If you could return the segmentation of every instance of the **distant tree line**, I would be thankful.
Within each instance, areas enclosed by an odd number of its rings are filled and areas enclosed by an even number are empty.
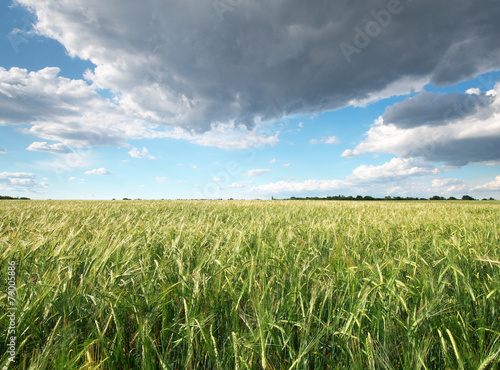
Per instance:
[[[361,201],[371,201],[404,200],[408,201],[415,200],[458,200],[457,198],[453,197],[446,198],[441,196],[436,195],[429,198],[409,197],[393,196],[395,197],[387,196],[380,198],[369,196],[365,196],[357,195],[356,197],[352,196],[338,195],[337,196],[315,197],[291,197],[287,199],[292,200],[338,200]],[[460,199],[465,200],[477,200],[469,195],[465,195]],[[483,200],[496,200],[491,197],[488,199],[484,198]]]
[[[2,195],[0,195],[0,200],[30,200],[30,198],[26,197],[14,197]]]

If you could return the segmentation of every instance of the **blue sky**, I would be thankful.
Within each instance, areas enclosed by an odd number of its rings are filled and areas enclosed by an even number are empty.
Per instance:
[[[45,199],[95,199],[258,198],[338,195],[409,196],[428,197],[434,195],[461,197],[464,193],[479,198],[500,198],[500,69],[499,6],[494,2],[475,3],[468,0],[450,8],[446,1],[378,1],[362,5],[343,1],[327,6],[319,2],[304,9],[300,1],[265,3],[236,0],[192,1],[191,6],[170,1],[124,2],[18,0],[0,3],[0,194]]]

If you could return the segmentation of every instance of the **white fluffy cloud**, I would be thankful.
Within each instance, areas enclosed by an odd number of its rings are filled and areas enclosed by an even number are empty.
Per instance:
[[[51,144],[47,144],[47,142],[33,142],[33,143],[29,145],[26,149],[32,151],[41,151],[59,154],[65,154],[72,153],[73,151],[62,143]]]
[[[335,136],[331,136],[329,137],[318,139],[312,139],[308,142],[311,144],[336,144],[340,143],[340,140]]]
[[[457,194],[457,192],[461,192],[466,191],[468,187],[463,180],[455,178],[436,178],[432,180],[432,188],[447,194]]]
[[[271,128],[261,125],[257,126],[250,130],[240,126],[238,126],[233,123],[221,124],[212,125],[211,130],[203,133],[190,132],[177,128],[168,131],[162,136],[187,140],[195,144],[203,146],[212,146],[224,149],[246,149],[254,147],[273,146],[279,142],[279,131],[273,132]],[[157,134],[156,137],[161,137],[163,134]]]
[[[358,183],[365,182],[369,183],[378,182],[387,182],[409,177],[416,177],[430,175],[435,175],[442,172],[444,168],[440,168],[424,164],[420,161],[416,159],[393,158],[392,160],[383,164],[378,166],[370,165],[361,165],[352,171],[352,175],[348,177],[349,180]]]
[[[99,175],[101,176],[105,175],[109,175],[113,174],[104,168],[98,168],[100,169],[95,169],[87,171],[83,174],[88,175]]]
[[[310,180],[298,181],[279,181],[274,183],[266,184],[254,187],[249,190],[250,193],[268,194],[289,193],[301,193],[309,191],[323,192],[328,191],[344,188],[349,184],[344,181],[338,180],[320,180],[308,179]]]
[[[243,181],[241,182],[236,182],[231,184],[226,187],[228,188],[243,188],[252,184],[254,182],[252,181]]]
[[[45,182],[37,182],[35,175],[31,173],[17,172],[2,172],[0,175],[0,190],[5,191],[34,192],[38,192],[36,189],[49,187]]]
[[[423,184],[429,183],[431,178],[437,174],[445,172],[449,169],[447,166],[437,167],[427,164],[418,159],[393,158],[392,160],[383,164],[378,166],[370,165],[362,165],[354,169],[351,174],[344,179],[333,179],[327,180],[309,179],[300,181],[294,180],[284,180],[273,183],[265,184],[253,187],[247,192],[261,194],[277,194],[281,193],[296,194],[311,192],[317,195],[326,192],[336,190],[349,194],[360,193],[368,194],[407,195],[421,194],[423,190]]]
[[[268,169],[254,169],[247,171],[244,175],[244,176],[253,177],[260,176],[266,173],[268,173],[271,171]]]
[[[140,159],[144,158],[151,159],[155,159],[155,157],[149,154],[148,149],[144,147],[143,146],[142,151],[140,151],[136,148],[134,148],[128,152],[131,157],[136,158],[140,158]]]
[[[132,112],[121,104],[103,98],[97,93],[95,84],[91,86],[81,80],[72,80],[59,76],[60,68],[45,68],[39,71],[30,72],[24,69],[14,68],[7,70],[0,66],[0,124],[21,124],[30,126],[25,132],[46,140],[59,142],[50,145],[45,142],[35,142],[27,149],[62,154],[71,152],[70,147],[83,148],[98,146],[125,146],[128,139],[167,138],[186,140],[199,145],[220,147],[226,149],[242,149],[277,144],[279,133],[264,125],[247,130],[232,123],[222,124],[213,124],[208,132],[189,131],[181,127],[166,127],[146,121],[140,114]],[[131,155],[143,155],[143,151],[133,149]]]
[[[472,188],[472,190],[500,190],[500,175],[497,175],[494,180],[488,183]]]
[[[141,138],[151,134],[152,128],[132,118],[127,118],[121,109],[110,101],[101,97],[94,89],[82,80],[73,80],[58,76],[60,68],[47,67],[39,71],[28,72],[27,70],[13,67],[9,70],[0,67],[0,124],[16,124],[31,125],[26,132],[42,139],[61,142],[50,147],[35,142],[31,150],[44,149],[48,151],[63,145],[67,147],[88,147],[104,145],[124,145],[127,138]]]
[[[165,177],[157,177],[154,179],[158,182],[162,183],[166,182],[167,178]]]
[[[376,120],[367,133],[367,138],[353,149],[345,150],[342,156],[351,157],[370,152],[384,152],[407,158],[420,157],[427,161],[444,162],[450,165],[461,166],[471,163],[478,162],[499,161],[500,154],[500,84],[496,84],[495,89],[481,95],[491,100],[484,104],[478,103],[467,111],[468,98],[470,94],[466,94],[460,104],[452,105],[456,111],[449,111],[450,99],[442,98],[437,100],[445,103],[443,107],[448,109],[442,111],[444,118],[437,124],[430,124],[426,123],[419,125],[413,121],[418,120],[418,115],[411,116],[412,124],[406,122],[400,125],[397,121],[389,123],[382,117]],[[421,100],[410,99],[392,106],[398,108],[398,113],[392,116],[405,117],[399,113],[405,111],[411,111],[415,102],[420,104]],[[437,122],[438,118],[434,115],[431,122]],[[451,115],[455,118],[450,121],[445,119]],[[433,111],[437,112],[439,108],[433,105]],[[455,101],[457,97],[452,97],[451,102]],[[425,109],[424,105],[421,110]]]

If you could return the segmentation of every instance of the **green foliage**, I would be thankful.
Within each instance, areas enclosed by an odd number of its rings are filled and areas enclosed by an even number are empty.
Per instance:
[[[306,369],[313,368],[364,369],[488,369],[500,366],[500,225],[498,221],[500,205],[495,202],[453,202],[219,201],[132,201],[6,201],[0,203],[0,281],[7,282],[7,262],[16,260],[18,315],[17,368],[36,369],[120,368],[137,369]],[[5,293],[0,294],[2,336],[7,325]],[[5,335],[0,342],[0,366],[7,365]]]
[[[431,200],[446,200],[446,198],[444,197],[435,195],[435,196],[428,198]],[[452,200],[451,198],[450,200]]]

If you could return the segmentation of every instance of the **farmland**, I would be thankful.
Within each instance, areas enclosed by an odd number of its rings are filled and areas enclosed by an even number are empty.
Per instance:
[[[460,202],[212,201],[11,201],[0,201],[1,307],[0,366],[30,369],[116,368],[171,369],[307,369],[311,368],[478,369],[499,368],[500,353],[500,202]],[[13,260],[16,266],[16,363],[9,363],[7,350],[8,306],[7,293],[8,265]]]

